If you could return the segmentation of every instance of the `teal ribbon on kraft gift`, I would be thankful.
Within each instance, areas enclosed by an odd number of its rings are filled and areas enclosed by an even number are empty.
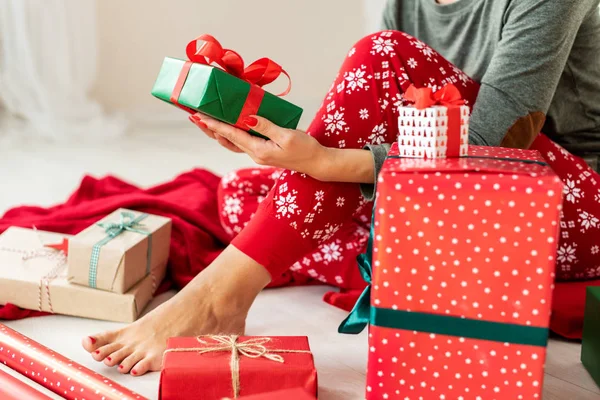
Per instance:
[[[105,229],[107,236],[98,242],[93,247],[90,262],[88,283],[91,288],[97,288],[97,276],[98,266],[101,248],[116,237],[126,231],[138,233],[148,236],[147,264],[145,273],[150,274],[151,265],[152,233],[139,229],[142,225],[139,223],[146,218],[148,214],[143,213],[135,217],[135,214],[130,212],[121,212],[119,222],[105,222],[97,223],[96,225]]]
[[[548,334],[548,328],[507,323],[503,323],[421,312],[411,312],[371,306],[370,300],[372,272],[372,257],[376,207],[374,207],[369,238],[366,252],[357,257],[358,265],[364,280],[368,284],[348,316],[339,326],[338,333],[357,334],[363,331],[367,325],[389,328],[430,333],[515,344],[529,345],[543,347],[547,346]],[[531,164],[548,165],[539,161],[520,160],[504,158],[495,158],[498,160]],[[400,158],[395,155],[387,158]],[[468,157],[472,158],[489,158],[487,157]]]

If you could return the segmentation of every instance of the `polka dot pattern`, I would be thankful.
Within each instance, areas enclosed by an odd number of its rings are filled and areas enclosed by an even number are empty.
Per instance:
[[[400,399],[404,400],[433,399],[495,400],[540,399],[545,355],[545,348],[530,346],[518,345],[407,331],[401,331],[373,326],[370,330],[371,349],[368,365],[367,399]]]
[[[546,328],[549,322],[559,218],[561,206],[562,184],[549,168],[543,165],[501,161],[487,158],[465,158],[434,160],[394,159],[387,160],[379,179],[375,227],[373,284],[371,302],[376,307]],[[540,393],[545,349],[533,346],[517,345],[384,328],[372,326],[370,332],[371,352],[369,360],[368,399],[486,399],[533,399]],[[540,161],[538,152],[470,146],[470,156],[495,157]],[[398,154],[395,145],[389,155]]]
[[[0,362],[64,398],[70,400],[145,400],[145,398],[51,350],[7,327],[0,323]]]

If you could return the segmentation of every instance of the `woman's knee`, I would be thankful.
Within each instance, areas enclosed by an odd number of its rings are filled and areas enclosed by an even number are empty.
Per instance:
[[[219,184],[217,192],[218,196],[219,204],[222,204],[224,197],[233,195],[240,196],[265,196],[283,171],[281,169],[273,167],[250,167],[237,170],[224,175]]]
[[[218,190],[219,197],[229,192],[237,190],[237,183],[239,179],[238,171],[233,171],[224,175],[219,183]]]

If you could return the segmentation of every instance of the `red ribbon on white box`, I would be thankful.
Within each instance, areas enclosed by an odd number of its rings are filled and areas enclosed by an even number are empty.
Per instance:
[[[435,92],[429,87],[417,88],[413,83],[404,93],[404,98],[413,103],[416,109],[421,110],[438,105],[446,107],[448,121],[447,132],[446,157],[459,157],[461,144],[461,122],[462,124],[461,107],[465,103],[460,92],[456,86],[452,84],[447,84]]]

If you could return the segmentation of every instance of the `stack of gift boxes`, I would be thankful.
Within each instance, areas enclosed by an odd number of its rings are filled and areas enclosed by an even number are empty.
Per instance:
[[[165,276],[169,252],[171,229],[171,219],[124,209],[119,209],[76,235],[72,236],[26,228],[11,227],[0,235],[0,304],[8,303],[24,308],[61,314],[121,322],[131,322],[135,320],[152,298],[157,286]]]
[[[340,332],[357,333],[369,323],[369,349],[366,399],[533,399],[541,397],[541,391],[553,285],[556,247],[563,185],[536,152],[510,149],[467,146],[464,135],[469,129],[464,107],[459,104],[439,104],[433,99],[426,109],[404,108],[400,109],[399,142],[393,146],[379,176],[370,251],[360,262],[372,281],[367,292],[340,328]]]

